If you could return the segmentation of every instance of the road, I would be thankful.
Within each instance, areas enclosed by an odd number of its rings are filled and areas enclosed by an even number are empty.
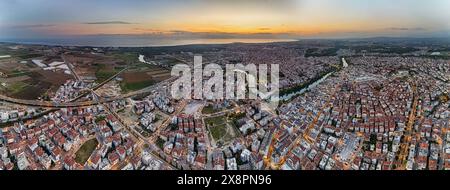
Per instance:
[[[81,81],[81,80],[78,74],[75,72],[72,64],[66,61],[64,54],[61,54],[61,58],[62,58],[64,63],[66,64],[73,75],[77,81]]]
[[[115,78],[123,72],[129,68],[127,67],[126,67],[107,79],[105,80],[99,84],[88,90],[96,90],[101,87]],[[84,93],[76,97],[69,102],[73,102],[85,96],[91,92],[86,92],[88,93]]]
[[[286,156],[296,147],[300,144],[301,140],[302,139],[306,140],[308,143],[313,144],[319,136],[318,136],[314,139],[311,138],[309,134],[314,127],[317,123],[322,113],[326,108],[331,106],[332,104],[332,98],[335,97],[336,93],[340,88],[339,86],[336,86],[328,99],[325,104],[321,107],[319,111],[303,134],[298,134],[298,135],[287,148],[288,148],[288,150],[285,155],[282,155],[280,160],[279,163],[275,163],[271,158],[274,147],[275,140],[277,136],[274,131],[271,142],[269,146],[269,150],[264,159],[265,165],[267,167],[278,169],[283,165],[286,160]]]
[[[406,128],[404,132],[404,136],[403,141],[400,146],[400,149],[398,153],[398,158],[397,162],[399,165],[398,164],[398,169],[402,170],[406,170],[407,158],[409,151],[410,144],[412,137],[413,133],[412,129],[416,119],[416,115],[418,103],[418,96],[416,84],[412,83],[413,97],[412,109],[408,118],[408,122]]]
[[[149,139],[151,143],[156,143],[156,141],[160,135],[161,131],[166,129],[167,127],[170,123],[173,116],[176,116],[180,114],[186,105],[188,103],[184,100],[180,100],[182,101],[178,104],[176,111],[167,118],[157,129],[152,135]]]
[[[105,107],[105,111],[106,111],[117,119],[124,130],[125,130],[132,134],[133,140],[137,143],[139,148],[136,149],[141,149],[144,143],[145,144],[150,144],[145,137],[129,126],[125,124],[125,123],[117,113],[107,104],[101,104]],[[111,168],[115,170],[120,169],[127,165],[130,159],[128,156],[124,161],[112,166]],[[151,152],[150,152],[155,158],[160,160],[162,162],[172,167],[172,169],[176,169],[175,168],[163,159],[156,155]],[[93,90],[91,91],[94,97],[94,99],[98,100],[99,99],[99,97]],[[134,153],[138,154],[142,151],[134,149]]]
[[[78,107],[82,107],[96,105],[111,102],[122,99],[132,97],[138,95],[147,93],[153,91],[156,86],[161,85],[165,85],[169,83],[174,78],[171,78],[167,80],[158,84],[147,87],[143,89],[125,94],[111,98],[108,98],[102,99],[98,101],[92,101],[74,102],[75,100],[87,95],[91,93],[91,92],[81,95],[78,97],[68,102],[56,102],[48,101],[30,100],[18,99],[9,97],[2,95],[0,95],[0,100],[8,102],[22,105],[31,106],[51,108],[59,108]],[[98,85],[97,87],[91,88],[94,90],[100,86]]]

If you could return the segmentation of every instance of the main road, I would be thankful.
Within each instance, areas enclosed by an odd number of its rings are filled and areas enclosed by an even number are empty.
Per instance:
[[[62,57],[63,61],[68,67],[70,71],[77,81],[81,81],[80,77],[79,76],[75,71],[73,66],[70,62],[66,61],[64,54],[61,54],[61,59]]]
[[[40,107],[51,108],[61,108],[76,107],[80,107],[96,105],[131,97],[138,95],[143,94],[150,92],[159,85],[167,85],[175,78],[173,77],[161,82],[156,84],[137,91],[134,91],[129,93],[114,97],[110,98],[103,98],[97,101],[88,101],[76,102],[74,101],[90,93],[90,91],[77,97],[73,101],[67,102],[58,102],[48,101],[30,100],[18,99],[9,97],[4,95],[0,95],[0,100],[12,103],[23,105]],[[111,80],[125,70],[125,69],[106,80],[100,84],[91,89],[93,90],[97,89]]]

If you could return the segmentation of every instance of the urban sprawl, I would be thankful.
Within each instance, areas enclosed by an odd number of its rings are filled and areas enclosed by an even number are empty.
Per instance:
[[[373,38],[357,40],[302,40],[293,42],[210,45],[196,45],[136,48],[49,46],[0,43],[0,170],[242,170],[450,170],[450,46],[448,41],[428,39],[402,39],[394,40]],[[212,100],[190,99],[173,99],[170,88],[176,77],[171,76],[171,68],[177,64],[193,65],[195,55],[201,55],[205,64],[214,63],[223,67],[227,64],[279,64],[280,104],[276,110],[261,109],[261,99],[224,99]]]

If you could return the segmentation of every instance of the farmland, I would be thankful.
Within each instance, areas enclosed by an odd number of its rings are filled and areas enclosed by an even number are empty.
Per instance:
[[[49,71],[38,70],[40,71],[13,71],[14,75],[10,75],[2,81],[7,86],[0,88],[0,90],[2,93],[15,98],[24,99],[36,99],[49,92],[53,92],[62,84],[69,79],[73,77],[66,74]]]
[[[144,67],[146,68],[141,68],[135,69],[125,72],[124,73],[120,75],[123,79],[121,83],[120,84],[121,87],[123,92],[128,92],[138,90],[152,85],[156,83],[164,80],[169,78],[170,74],[168,70],[157,67],[152,68]]]

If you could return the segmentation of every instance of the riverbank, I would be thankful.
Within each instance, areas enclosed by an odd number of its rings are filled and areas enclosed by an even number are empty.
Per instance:
[[[330,71],[320,75],[316,78],[311,80],[310,82],[302,84],[292,88],[288,89],[289,93],[283,93],[283,91],[280,92],[280,100],[283,101],[287,101],[295,97],[304,93],[308,90],[310,90],[319,84],[324,80],[327,78],[336,71]]]
[[[339,60],[341,60],[341,64],[342,66],[337,68],[337,67],[322,73],[308,82],[306,83],[300,84],[296,86],[286,89],[280,91],[280,100],[283,102],[287,101],[300,95],[306,92],[307,91],[312,89],[319,84],[329,77],[331,75],[336,72],[337,72],[343,68],[344,68],[348,67],[348,63],[343,57]]]

